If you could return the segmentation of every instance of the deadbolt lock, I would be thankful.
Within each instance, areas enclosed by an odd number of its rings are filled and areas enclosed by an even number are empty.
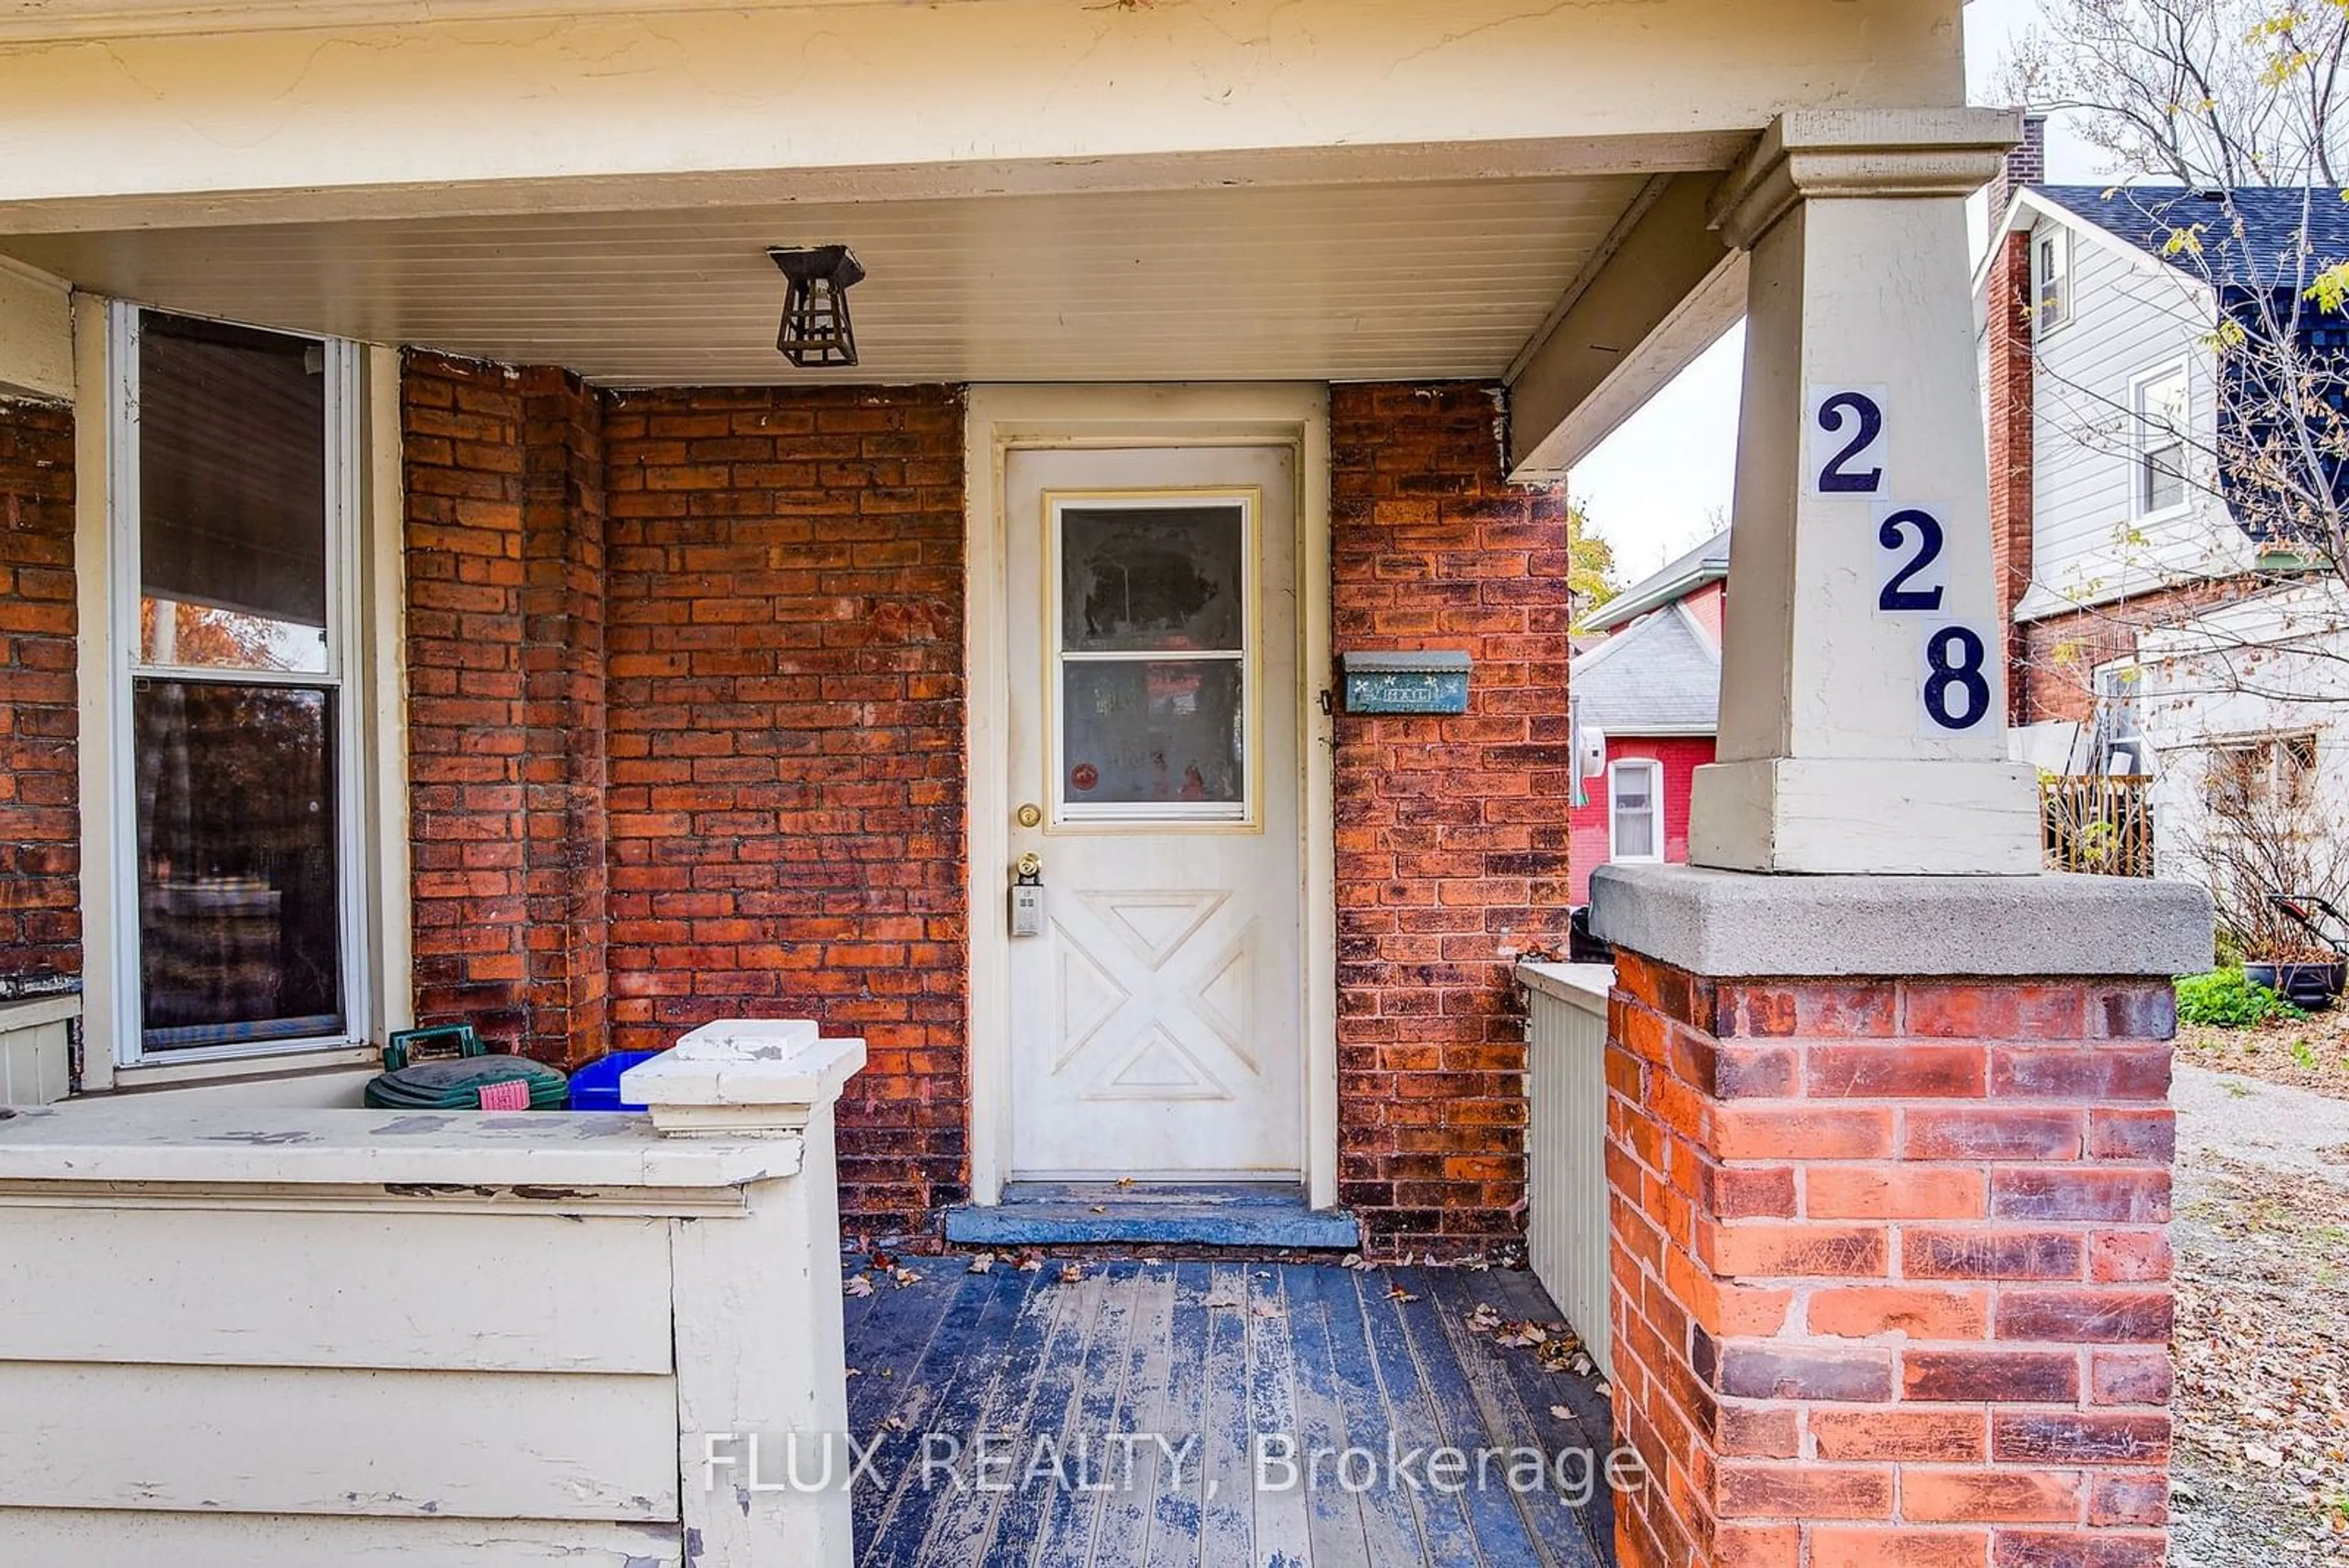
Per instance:
[[[1043,814],[1040,805],[1030,803],[1021,805],[1015,813],[1017,824],[1023,828],[1032,829],[1040,826],[1043,819]]]

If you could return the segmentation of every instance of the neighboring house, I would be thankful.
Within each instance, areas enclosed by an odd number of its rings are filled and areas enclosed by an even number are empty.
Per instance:
[[[1602,639],[1576,652],[1570,670],[1578,788],[1572,820],[1572,898],[1587,903],[1592,869],[1609,861],[1684,862],[1688,857],[1688,822],[1694,771],[1713,760],[1720,681],[1720,640],[1726,594],[1729,533],[1725,530],[1625,591],[1584,619],[1584,631],[1606,633]]]
[[[2336,582],[2239,502],[2226,459],[2243,449],[2259,402],[2242,394],[2244,358],[2225,347],[2221,323],[2257,332],[2256,294],[2349,255],[2349,207],[2333,190],[2244,189],[2221,196],[2177,187],[2052,185],[2041,182],[2043,122],[2033,116],[1992,198],[1996,232],[1976,278],[1992,486],[1992,566],[2009,619],[2008,678],[2014,753],[2053,774],[2185,774],[2155,787],[2158,858],[2168,869],[2189,872],[2181,846],[2200,836],[2201,780],[2213,751],[2326,728],[2327,704],[2299,701],[2289,682],[2243,679],[2250,663],[2299,660],[2313,671],[2349,653]],[[2349,324],[2302,303],[2302,341],[2319,350],[2337,347]]]

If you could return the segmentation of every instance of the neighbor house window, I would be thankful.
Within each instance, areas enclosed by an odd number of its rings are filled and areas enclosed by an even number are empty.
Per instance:
[[[2310,803],[2318,761],[2317,736],[2312,732],[2299,732],[2220,742],[2209,749],[2206,779],[2206,805],[2224,815],[2263,806],[2296,808]]]
[[[2171,513],[2186,505],[2187,434],[2189,425],[2189,384],[2186,365],[2178,362],[2139,377],[2133,383],[2135,511],[2141,517]]]
[[[2069,283],[2070,235],[2066,229],[2052,224],[2039,232],[2033,250],[2033,319],[2037,329],[2043,333],[2069,320],[2071,298]]]
[[[118,306],[113,320],[112,514],[119,769],[116,812],[126,1024],[120,1059],[152,1062],[349,1044],[361,1031],[359,903],[355,884],[355,716],[347,695],[356,482],[356,360],[350,346]]]
[[[1611,860],[1654,861],[1662,859],[1662,803],[1661,764],[1653,760],[1619,760],[1608,769]]]

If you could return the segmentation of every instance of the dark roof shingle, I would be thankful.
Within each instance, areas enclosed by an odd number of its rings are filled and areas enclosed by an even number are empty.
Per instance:
[[[2330,187],[2245,188],[2233,191],[2230,202],[2220,194],[2174,186],[2117,186],[2033,185],[2031,192],[2197,278],[2240,286],[2271,287],[2299,279],[2349,258],[2349,202]],[[2172,235],[2182,230],[2193,232],[2201,249],[2171,246]],[[2305,261],[2298,254],[2303,229],[2309,240]]]

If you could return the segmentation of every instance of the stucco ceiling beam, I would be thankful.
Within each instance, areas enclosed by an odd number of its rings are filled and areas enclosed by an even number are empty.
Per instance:
[[[1745,306],[1744,255],[1727,244],[1710,221],[1709,203],[1719,176],[1692,171],[1657,178],[1574,283],[1510,369],[1512,476],[1526,482],[1559,478],[1739,318]]]

